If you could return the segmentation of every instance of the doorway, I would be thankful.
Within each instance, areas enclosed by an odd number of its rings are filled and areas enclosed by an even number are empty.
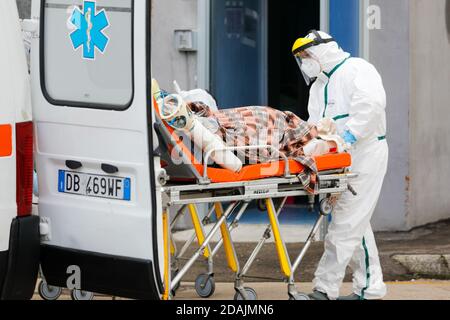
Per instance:
[[[305,120],[309,118],[307,109],[309,94],[309,90],[303,78],[296,62],[292,55],[292,46],[296,39],[303,37],[312,29],[320,29],[320,1],[314,0],[295,1],[287,0],[280,0],[276,1],[269,1],[268,19],[269,23],[268,36],[268,83],[269,105],[281,110],[293,112]]]
[[[305,36],[310,29],[320,29],[321,23],[321,1],[314,0],[296,1],[283,0],[275,1],[246,0],[234,1],[216,0],[210,2],[210,16],[209,20],[210,30],[210,63],[209,88],[221,108],[227,108],[250,105],[267,105],[285,111],[292,111],[304,120],[308,119],[307,105],[309,97],[309,89],[306,85],[291,52],[292,45],[297,38]]]
[[[210,35],[210,88],[218,103],[221,108],[230,108],[242,106],[267,104],[267,82],[266,69],[267,61],[266,57],[267,37],[267,17],[266,12],[268,0],[243,0],[235,1],[215,0],[211,2]]]
[[[309,88],[306,84],[295,60],[292,55],[292,47],[296,39],[303,37],[312,29],[320,29],[320,1],[312,0],[297,1],[283,0],[269,1],[268,16],[269,25],[268,32],[268,87],[269,105],[277,109],[284,111],[290,111],[294,113],[304,120],[308,120],[309,116],[308,112]],[[305,222],[299,215],[298,206],[305,205],[307,199],[299,198],[293,198],[288,200],[288,204],[294,205],[297,210],[287,210],[287,213],[291,213],[296,216],[292,221]]]

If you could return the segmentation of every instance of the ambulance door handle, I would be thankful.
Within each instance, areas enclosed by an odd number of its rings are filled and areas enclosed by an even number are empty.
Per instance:
[[[114,174],[120,171],[119,170],[116,166],[115,166],[107,164],[102,164],[101,167],[103,171],[109,174]]]
[[[82,163],[78,161],[68,160],[65,163],[67,168],[74,170],[80,169],[82,167]]]

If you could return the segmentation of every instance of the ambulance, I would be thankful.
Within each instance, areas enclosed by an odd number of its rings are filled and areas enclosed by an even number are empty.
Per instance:
[[[152,111],[150,35],[151,0],[32,0],[32,19],[25,22],[26,30],[31,33],[31,85],[35,142],[35,153],[39,190],[40,261],[42,280],[39,291],[50,299],[58,297],[61,288],[72,289],[72,298],[79,300],[92,298],[91,292],[136,299],[161,299],[163,292],[162,278],[164,262],[162,230],[161,186],[157,178],[162,172],[157,136],[153,129],[154,115]]]
[[[30,81],[16,2],[12,0],[1,0],[0,5],[0,37],[1,41],[0,60],[0,299],[29,299],[33,296],[38,272],[40,251],[39,218],[32,215],[33,167],[33,128],[30,89]]]

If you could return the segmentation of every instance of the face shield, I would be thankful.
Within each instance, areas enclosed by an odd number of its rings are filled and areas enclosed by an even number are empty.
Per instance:
[[[322,72],[322,68],[317,57],[307,49],[298,53],[294,56],[298,65],[308,87],[318,76]]]
[[[328,43],[336,41],[333,38],[323,39],[318,31],[312,30],[306,38],[301,38],[297,39],[293,46],[292,51],[302,73],[308,86],[322,72],[322,68],[319,57],[315,56],[311,49],[313,47]]]

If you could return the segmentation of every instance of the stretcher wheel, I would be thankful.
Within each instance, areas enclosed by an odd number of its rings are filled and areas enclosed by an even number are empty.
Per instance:
[[[62,292],[62,288],[48,285],[45,281],[41,280],[38,286],[38,292],[39,294],[42,299],[48,301],[52,301],[56,300],[61,296]]]
[[[195,283],[195,289],[200,298],[208,298],[212,296],[214,294],[215,290],[215,281],[212,275],[206,274],[201,274],[196,278]]]
[[[331,214],[333,210],[333,206],[329,203],[328,198],[327,200],[326,198],[321,200],[319,206],[320,210],[320,214],[324,216],[327,216]]]
[[[248,302],[249,301],[254,301],[258,300],[257,294],[255,290],[249,287],[245,287],[244,289],[246,293]],[[235,293],[234,300],[237,300],[235,301],[245,300],[241,293],[238,291]]]
[[[71,293],[71,299],[75,301],[86,301],[93,300],[94,298],[94,294],[91,292],[80,290],[72,290]]]
[[[306,294],[301,293],[297,293],[293,295],[291,295],[289,296],[289,300],[293,300],[300,301],[310,300],[309,296]]]

